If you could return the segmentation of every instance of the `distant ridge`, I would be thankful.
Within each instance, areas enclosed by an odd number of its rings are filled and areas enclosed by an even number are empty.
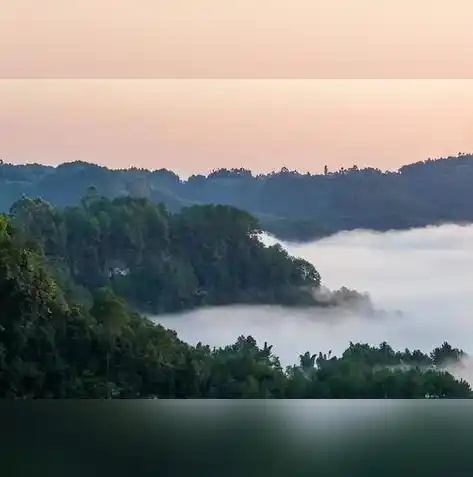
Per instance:
[[[39,164],[15,165],[0,161],[0,211],[8,211],[12,204],[22,196],[41,197],[59,207],[78,203],[90,186],[94,186],[101,195],[111,198],[126,195],[146,197],[157,203],[164,203],[171,212],[195,204],[220,204],[231,205],[249,212],[258,218],[264,229],[280,238],[304,241],[329,235],[340,231],[358,228],[378,230],[403,229],[448,223],[473,223],[473,155],[460,153],[459,156],[426,160],[403,166],[396,171],[382,171],[375,168],[360,169],[356,166],[322,174],[301,173],[284,168],[277,172],[255,175],[251,171],[240,168],[214,170],[206,175],[201,174],[193,175],[186,180],[182,179],[175,173],[166,169],[152,171],[134,167],[127,169],[113,169],[81,161],[65,163],[53,167]]]

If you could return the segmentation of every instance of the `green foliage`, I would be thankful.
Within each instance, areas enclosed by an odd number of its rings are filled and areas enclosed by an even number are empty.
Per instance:
[[[136,307],[151,313],[173,312],[198,306],[242,303],[317,304],[311,289],[318,289],[321,276],[309,262],[291,257],[280,247],[266,247],[258,240],[259,224],[249,213],[227,206],[215,205],[185,207],[180,213],[172,214],[163,206],[142,198],[123,197],[110,200],[99,196],[91,188],[79,205],[58,209],[40,199],[22,198],[11,207],[11,216],[24,243],[44,254],[51,271],[69,296],[83,303],[85,292],[93,293],[100,288],[107,287]]]
[[[71,169],[78,176],[67,197],[75,200],[75,193],[88,183],[85,197],[64,209],[54,207],[43,200],[23,197],[12,206],[10,216],[0,215],[0,397],[19,398],[399,398],[470,398],[472,393],[468,382],[456,379],[447,371],[452,364],[460,366],[466,353],[445,343],[428,354],[415,350],[395,351],[385,342],[377,347],[352,343],[340,357],[306,352],[300,355],[300,364],[283,369],[267,342],[261,349],[251,336],[240,336],[234,344],[216,350],[200,344],[194,347],[179,340],[175,332],[167,330],[136,313],[130,306],[155,312],[175,311],[200,306],[234,303],[275,303],[301,306],[351,302],[359,296],[347,288],[328,295],[320,288],[321,276],[309,262],[289,256],[280,246],[266,247],[258,240],[259,224],[250,213],[225,205],[190,206],[175,214],[152,202],[153,192],[141,171],[118,172],[139,176],[139,184],[126,186],[137,195],[148,195],[152,199],[120,197],[111,200],[101,196],[97,187],[89,187],[92,176],[98,182],[106,180],[110,171],[82,163],[58,167],[60,174]],[[205,196],[206,184],[222,180],[235,193],[240,182],[262,181],[243,170],[213,172],[208,178],[194,177],[187,184]],[[39,165],[24,169],[1,164],[0,177],[11,185],[29,170],[36,179],[52,186],[57,178]],[[150,180],[169,190],[182,184],[176,176],[162,172],[152,173]],[[293,173],[283,171],[275,177],[280,189]],[[114,196],[118,189],[108,182],[108,195]],[[418,175],[424,166],[408,171]],[[221,198],[226,189],[217,187]]]

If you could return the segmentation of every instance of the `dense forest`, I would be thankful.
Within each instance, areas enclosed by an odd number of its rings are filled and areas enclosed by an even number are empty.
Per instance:
[[[473,154],[460,154],[456,157],[424,161],[404,166],[394,172],[383,172],[378,169],[353,167],[332,172],[326,168],[323,174],[303,174],[283,168],[278,172],[256,175],[245,169],[219,169],[207,175],[194,175],[185,180],[167,169],[151,171],[140,169],[114,170],[83,162],[71,162],[52,167],[35,164],[25,165],[0,164],[0,211],[7,212],[13,204],[23,196],[40,197],[56,206],[62,207],[77,205],[90,186],[94,186],[99,194],[110,199],[124,196],[145,197],[157,204],[163,203],[172,213],[193,205],[206,204],[229,205],[249,212],[258,219],[263,229],[285,239],[306,240],[331,234],[341,230],[364,228],[377,230],[404,229],[447,222],[473,222]]]
[[[180,340],[174,332],[154,323],[136,311],[138,306],[159,311],[239,300],[319,306],[311,290],[320,288],[321,278],[312,264],[289,256],[279,247],[265,247],[257,238],[258,224],[251,215],[228,206],[192,206],[174,214],[144,198],[121,197],[111,200],[101,197],[93,187],[78,205],[58,209],[41,199],[23,198],[13,204],[10,214],[0,216],[0,397],[19,398],[458,398],[471,398],[472,390],[467,382],[457,379],[447,371],[452,363],[460,365],[465,353],[445,343],[428,354],[415,350],[395,351],[385,342],[377,347],[352,343],[340,357],[322,353],[302,352],[298,364],[284,369],[268,342],[261,347],[251,336],[240,336],[235,343],[222,348],[211,348],[203,344],[192,346]]]
[[[58,209],[41,199],[22,198],[12,206],[9,217],[16,228],[19,240],[42,255],[49,270],[70,298],[83,303],[90,303],[92,292],[103,287],[109,288],[137,309],[153,314],[175,312],[197,307],[236,304],[276,304],[290,306],[328,306],[362,296],[348,290],[332,294],[333,300],[318,299],[322,279],[314,266],[305,260],[292,257],[279,245],[267,247],[259,240],[259,224],[249,213],[228,206],[214,205],[192,206],[172,215],[163,205],[157,205],[144,198],[121,197],[111,200],[100,196],[91,187],[79,205]]]

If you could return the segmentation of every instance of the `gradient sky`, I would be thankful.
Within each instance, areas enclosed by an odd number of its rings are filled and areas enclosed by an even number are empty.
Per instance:
[[[184,175],[220,167],[247,167],[259,172],[287,167],[313,171],[355,164],[391,168],[426,158],[473,151],[473,80],[473,27],[473,4],[467,0],[399,0],[391,2],[376,0],[150,0],[17,0],[2,3],[0,17],[0,104],[0,158],[9,162],[43,162],[52,164],[79,159],[120,167],[134,165],[151,168],[168,167]]]
[[[304,171],[321,171],[326,163],[331,169],[356,164],[392,169],[406,163],[433,157],[473,151],[473,80],[107,80],[0,80],[0,158],[7,162],[38,162],[52,164],[74,160],[85,160],[115,167],[140,166],[152,169],[166,167],[185,175],[221,167],[245,167],[257,171],[271,171],[284,166]]]

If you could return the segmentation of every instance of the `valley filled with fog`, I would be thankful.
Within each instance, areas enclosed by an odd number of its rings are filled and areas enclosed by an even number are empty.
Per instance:
[[[376,310],[374,314],[340,308],[328,310],[309,309],[301,310],[272,307],[226,307],[201,310],[174,316],[161,316],[155,320],[178,332],[180,338],[192,344],[199,342],[213,346],[223,346],[234,342],[239,335],[251,335],[259,342],[273,344],[275,353],[284,365],[298,363],[298,356],[306,351],[342,353],[351,342],[367,342],[374,345],[386,341],[395,349],[420,349],[426,352],[446,341],[473,354],[473,226],[446,225],[412,230],[378,233],[367,231],[344,232],[316,242],[301,244],[281,243],[291,255],[302,257],[314,264],[321,274],[323,285],[335,290],[343,286],[368,293]],[[268,246],[277,242],[274,238],[265,235],[261,238]]]

